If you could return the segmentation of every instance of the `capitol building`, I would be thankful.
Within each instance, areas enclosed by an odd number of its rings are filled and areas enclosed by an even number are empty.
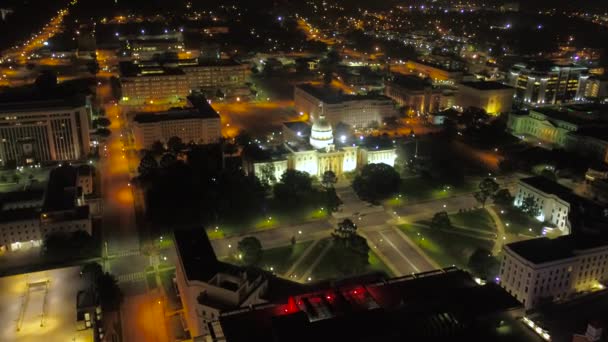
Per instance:
[[[283,146],[275,151],[269,160],[251,161],[249,170],[259,176],[266,167],[274,168],[275,177],[278,181],[284,172],[290,169],[306,172],[312,176],[321,177],[327,171],[333,171],[338,177],[344,173],[353,171],[367,164],[384,163],[393,166],[396,156],[394,147],[385,148],[378,146],[367,146],[360,144],[346,143],[346,136],[342,136],[336,141],[331,124],[322,115],[315,119],[311,127],[305,122],[290,122],[284,123],[282,133],[284,141]]]

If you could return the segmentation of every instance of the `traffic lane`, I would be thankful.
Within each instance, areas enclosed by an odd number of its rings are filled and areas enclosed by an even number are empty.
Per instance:
[[[215,252],[218,257],[224,257],[236,252],[239,241],[248,236],[253,236],[259,239],[264,249],[266,249],[283,246],[290,244],[292,237],[296,237],[296,241],[306,241],[330,236],[330,234],[333,230],[333,226],[327,221],[317,221],[304,224],[253,232],[228,238],[212,240],[211,242]]]
[[[390,245],[395,247],[398,250],[414,265],[415,265],[419,272],[424,272],[436,269],[435,267],[428,262],[426,258],[422,255],[407,241],[395,230],[398,228],[392,228],[379,232],[383,237]]]
[[[434,200],[426,202],[406,205],[394,208],[393,211],[400,216],[408,216],[412,215],[421,216],[427,215],[429,217],[440,211],[445,211],[452,212],[457,211],[460,209],[467,209],[479,206],[479,204],[475,199],[472,194],[465,194],[444,199]]]
[[[353,215],[350,219],[360,228],[370,226],[374,226],[384,224],[392,217],[384,211],[378,211],[380,212],[366,213],[357,215]]]
[[[370,232],[367,232],[368,242],[372,250],[382,255],[387,259],[388,259],[397,273],[396,276],[401,276],[421,272],[421,268],[407,255],[411,253],[405,254],[406,250],[400,249],[398,248],[399,242],[396,243],[391,240],[395,238],[385,234],[385,231],[374,231]]]

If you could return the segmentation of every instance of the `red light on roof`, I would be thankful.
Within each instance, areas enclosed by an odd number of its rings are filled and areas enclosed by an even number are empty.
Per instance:
[[[326,298],[327,300],[331,300],[332,298],[332,296],[331,295],[327,295]]]
[[[354,290],[353,293],[353,294],[357,295],[358,294],[358,290]]]

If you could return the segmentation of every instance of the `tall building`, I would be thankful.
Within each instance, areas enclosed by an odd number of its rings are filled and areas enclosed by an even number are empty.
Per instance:
[[[148,104],[163,103],[172,103],[177,104],[185,102],[186,98],[190,93],[190,86],[183,70],[176,68],[168,68],[157,66],[144,66],[128,62],[120,64],[120,71],[121,75],[120,79],[122,94],[121,104],[132,106],[140,106]]]
[[[545,237],[517,242],[506,245],[503,250],[504,254],[499,275],[500,286],[512,295],[524,305],[526,309],[531,309],[540,304],[556,300],[565,300],[578,293],[595,289],[601,289],[608,279],[608,242],[604,239],[594,236],[576,234],[550,239]]]
[[[585,98],[597,100],[608,98],[608,78],[606,77],[591,76],[587,81],[585,87],[584,94]]]
[[[218,90],[226,96],[247,95],[249,91],[246,85],[250,72],[248,65],[239,63],[233,60],[223,59],[209,59],[199,58],[198,60],[184,61],[180,61],[179,65],[185,74],[191,89],[198,90],[208,93],[213,96]]]
[[[4,165],[14,162],[20,165],[24,165],[50,161],[69,161],[84,158],[90,153],[89,119],[91,115],[91,107],[85,96],[75,98],[39,101],[19,102],[13,102],[9,101],[0,103],[0,163]]]
[[[463,82],[458,84],[458,91],[456,97],[456,105],[463,108],[472,107],[481,108],[491,115],[496,115],[510,112],[512,108],[514,89],[510,87],[497,82],[489,81],[485,82]]]
[[[588,71],[586,67],[574,65],[559,65],[549,61],[536,61],[532,62],[515,64],[511,69],[507,76],[508,84],[515,88],[515,100],[521,103],[534,105],[557,104],[571,102],[581,100],[584,96],[586,82],[588,78]]]
[[[193,97],[189,97],[190,103],[194,106],[189,108],[174,109],[162,112],[137,114],[133,120],[133,129],[135,140],[135,144],[138,149],[148,148],[156,141],[166,142],[172,137],[178,137],[185,143],[193,142],[199,144],[207,144],[220,142],[221,134],[221,124],[219,114],[210,106],[206,100]]]
[[[396,116],[397,114],[393,101],[389,98],[384,96],[370,95],[346,95],[333,88],[320,86],[316,86],[309,84],[300,84],[295,87],[294,92],[294,99],[296,111],[310,116],[311,120],[319,115],[324,115],[327,120],[330,124],[335,125],[339,123],[343,123],[355,128],[366,128],[375,124],[381,124],[385,118]]]

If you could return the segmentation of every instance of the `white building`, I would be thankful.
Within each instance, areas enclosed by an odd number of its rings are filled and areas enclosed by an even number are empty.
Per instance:
[[[16,102],[8,102],[0,103],[0,166],[12,160],[18,164],[34,164],[40,162],[77,160],[86,157],[90,151],[89,119],[91,115],[91,107],[86,98],[81,97],[72,99],[63,99],[44,101]]]
[[[572,193],[571,190],[542,176],[528,178],[520,179],[517,185],[517,189],[515,194],[514,205],[518,207],[522,205],[523,201],[528,197],[534,198],[536,205],[540,212],[537,218],[540,221],[545,221],[550,223],[566,234],[570,234],[570,224],[568,220],[568,216],[573,202],[581,199]]]
[[[286,170],[291,169],[306,172],[312,176],[321,177],[325,171],[333,171],[338,177],[345,172],[350,172],[367,164],[382,163],[393,166],[396,156],[395,147],[383,148],[376,146],[372,148],[350,144],[334,144],[334,138],[332,126],[321,116],[311,127],[309,141],[305,142],[300,140],[287,140],[284,145],[284,150],[269,160],[253,161],[251,167],[247,168],[259,177],[262,170],[269,167],[274,170],[277,181]],[[284,136],[297,136],[297,134],[287,134]]]
[[[343,123],[355,128],[365,128],[375,124],[381,124],[385,118],[396,116],[397,112],[394,103],[390,98],[383,96],[361,95],[345,95],[334,89],[327,87],[320,87],[307,84],[296,85],[294,92],[295,109],[300,113],[308,115],[312,120],[320,115],[324,115],[331,125],[335,126],[339,123]]]
[[[602,239],[595,236],[567,235],[554,239],[540,238],[507,244],[503,250],[504,255],[500,270],[499,279],[500,285],[524,305],[526,309],[530,309],[545,301],[560,300],[565,299],[578,292],[603,288],[603,284],[608,278],[608,243]]]
[[[197,102],[197,108],[191,108],[171,110],[162,112],[137,114],[133,120],[133,130],[137,149],[149,148],[155,141],[167,142],[172,137],[178,137],[185,143],[193,142],[199,144],[208,144],[220,142],[221,134],[221,125],[219,116],[206,101]]]

